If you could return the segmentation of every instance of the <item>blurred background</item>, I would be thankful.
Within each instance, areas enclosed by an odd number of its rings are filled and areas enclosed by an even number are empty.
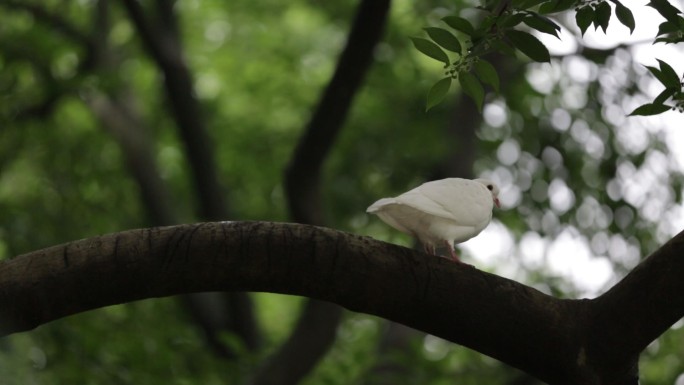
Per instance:
[[[572,13],[557,18],[565,28],[561,42],[546,40],[554,57],[550,64],[530,64],[525,58],[491,57],[502,79],[502,94],[489,93],[482,115],[457,89],[439,106],[425,113],[425,93],[442,74],[441,64],[418,53],[407,39],[451,13],[476,20],[471,1],[406,1],[208,1],[0,0],[0,260],[68,241],[126,229],[210,220],[259,220],[315,223],[411,247],[414,241],[365,214],[366,207],[380,197],[396,195],[429,180],[447,177],[487,177],[500,184],[502,206],[488,230],[460,248],[467,262],[565,299],[597,296],[684,227],[684,212],[681,204],[684,157],[684,119],[674,111],[652,118],[626,118],[627,114],[660,92],[644,67],[663,57],[681,74],[681,50],[651,51],[659,17],[638,0],[628,5],[637,17],[634,37],[615,21],[605,34],[591,32],[581,41]],[[67,318],[0,340],[0,384],[481,384],[536,384],[530,377],[473,351],[387,321],[300,298],[264,293],[206,293],[123,304]],[[641,360],[642,377],[650,384],[684,384],[684,331],[682,320],[647,349]]]

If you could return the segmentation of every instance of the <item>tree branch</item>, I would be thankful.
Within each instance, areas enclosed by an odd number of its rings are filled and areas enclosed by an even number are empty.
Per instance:
[[[298,223],[323,225],[320,185],[321,168],[331,149],[343,124],[354,97],[362,83],[363,77],[372,63],[373,48],[381,38],[391,1],[362,0],[359,4],[346,44],[339,59],[334,73],[320,100],[318,105],[301,138],[285,175],[285,190],[291,218]],[[311,371],[334,343],[337,328],[342,317],[342,309],[334,304],[310,299],[305,305],[291,334],[275,353],[266,360],[262,368],[250,381],[251,385],[296,384]]]
[[[617,377],[630,376],[635,377],[638,372],[636,357],[654,340],[684,316],[684,273],[684,233],[680,233],[646,259],[621,281],[604,294],[592,301],[590,326],[587,332],[588,339],[594,342],[588,345],[586,351],[588,360],[597,362],[597,366],[606,371],[604,375]],[[625,367],[623,363],[631,358],[634,361],[632,367]]]
[[[150,224],[161,226],[178,223],[173,207],[169,191],[159,173],[156,160],[153,155],[153,146],[140,116],[131,102],[135,97],[124,91],[107,96],[93,92],[84,94],[83,99],[102,124],[104,129],[115,138],[122,151],[127,168],[138,186],[141,200],[148,214]]]
[[[23,255],[0,263],[0,336],[28,330],[55,319],[96,308],[140,299],[203,291],[263,291],[307,296],[337,303],[351,310],[384,317],[463,345],[498,359],[553,384],[597,384],[618,383],[619,377],[605,377],[604,356],[596,358],[598,353],[609,352],[608,357],[622,357],[621,351],[627,344],[633,353],[645,345],[645,340],[665,331],[669,324],[684,316],[684,301],[680,298],[684,268],[684,232],[651,256],[605,295],[595,300],[566,300],[554,298],[519,283],[440,258],[368,238],[313,226],[259,222],[221,222],[134,230],[77,241]],[[614,336],[621,330],[628,333],[640,327],[645,327],[646,334],[629,344]],[[613,362],[608,369],[632,365],[634,358],[626,357],[622,363]],[[609,335],[602,338],[595,330]]]
[[[177,20],[173,10],[174,1],[164,1],[160,0],[156,2],[156,18],[148,18],[139,2],[135,0],[122,0],[132,22],[138,31],[144,46],[163,74],[166,95],[183,143],[192,173],[197,196],[199,217],[203,219],[214,220],[226,219],[231,217],[225,193],[219,181],[212,143],[198,101],[195,96],[191,72],[186,63],[183,52]],[[239,328],[231,330],[239,335],[247,347],[253,349],[260,344],[260,333],[252,311],[251,300],[242,293],[230,293],[231,298],[223,303],[229,306],[235,305],[228,310],[229,324]],[[218,322],[204,319],[200,324],[214,346],[220,343],[216,330],[210,327]],[[192,309],[200,306],[207,301],[196,296],[187,296],[183,299]],[[194,318],[198,317],[200,313],[193,313]]]
[[[297,221],[306,216],[306,212],[319,212],[309,222],[318,224],[323,223],[322,213],[315,208],[320,207],[319,181],[322,164],[330,150],[344,122],[355,95],[361,84],[365,74],[372,61],[372,53],[382,34],[390,5],[390,0],[362,0],[346,45],[338,62],[336,70],[321,99],[317,108],[304,133],[286,170],[285,188],[289,191],[289,205],[292,209],[292,218]]]
[[[166,93],[175,120],[185,147],[198,195],[200,218],[205,219],[225,219],[230,216],[223,190],[218,181],[213,149],[199,103],[195,97],[191,73],[185,61],[179,37],[175,30],[166,30],[161,27],[175,26],[175,22],[168,20],[172,15],[165,11],[162,16],[163,23],[153,24],[147,19],[143,7],[135,0],[122,0],[131,20],[135,26],[146,49],[163,74]]]

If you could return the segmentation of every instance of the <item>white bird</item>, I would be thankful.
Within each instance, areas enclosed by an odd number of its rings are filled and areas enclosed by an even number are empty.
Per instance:
[[[472,180],[457,178],[448,178],[435,181],[427,182],[394,198],[382,198],[368,207],[367,212],[374,214],[390,226],[419,240],[427,253],[434,254],[436,245],[446,245],[453,260],[460,263],[453,244],[464,242],[479,234],[490,222],[494,205],[501,207],[498,199],[499,189],[492,181],[485,179]]]

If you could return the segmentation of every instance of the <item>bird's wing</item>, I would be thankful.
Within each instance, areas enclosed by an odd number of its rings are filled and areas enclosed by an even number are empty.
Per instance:
[[[448,219],[461,226],[476,226],[490,219],[493,207],[493,200],[490,193],[485,186],[478,182],[457,178],[451,178],[443,180],[428,182],[395,198],[397,202],[407,205],[426,213]]]
[[[396,203],[394,198],[382,198],[375,202],[370,206],[367,208],[366,212],[369,213],[376,213],[381,210],[385,207],[391,204]]]
[[[375,214],[379,217],[386,223],[396,229],[407,234],[414,235],[415,231],[411,225],[417,215],[421,215],[414,208],[404,205],[396,200],[396,198],[382,198],[368,207],[366,211],[369,213]]]

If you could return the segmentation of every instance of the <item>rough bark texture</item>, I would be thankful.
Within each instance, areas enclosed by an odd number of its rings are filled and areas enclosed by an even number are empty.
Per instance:
[[[347,41],[338,61],[335,71],[300,139],[285,173],[285,191],[291,220],[298,223],[318,225],[325,225],[322,211],[320,181],[321,169],[345,121],[354,98],[362,84],[364,76],[372,64],[373,51],[381,37],[390,7],[390,0],[361,0],[351,26]],[[255,385],[295,385],[314,368],[325,355],[336,339],[336,331],[342,317],[342,308],[328,302],[310,299],[306,304],[290,336],[264,364],[248,384]]]
[[[0,336],[28,330],[55,319],[104,306],[147,298],[202,291],[263,291],[307,296],[336,303],[349,309],[390,319],[474,349],[525,371],[551,384],[625,384],[634,382],[633,368],[639,353],[646,345],[684,315],[684,279],[684,232],[678,235],[648,258],[623,280],[605,294],[593,300],[568,300],[554,298],[522,284],[460,264],[368,238],[314,226],[263,222],[224,222],[186,225],[128,231],[69,243],[30,253],[0,263]]]

